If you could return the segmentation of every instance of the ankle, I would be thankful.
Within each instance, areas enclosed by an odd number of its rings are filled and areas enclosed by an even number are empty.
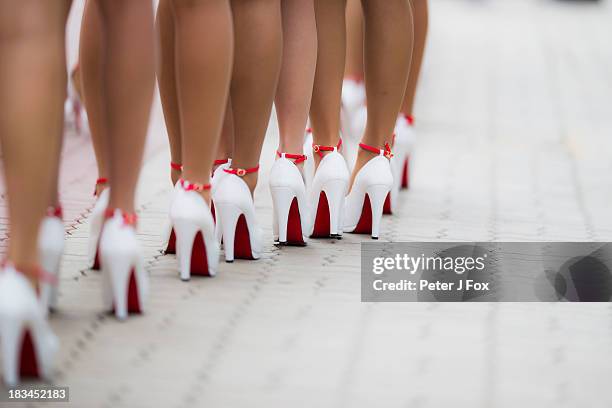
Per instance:
[[[258,177],[258,173],[254,172],[256,173],[250,173],[243,176],[242,178],[250,189],[252,196],[254,193],[255,189],[257,185]]]
[[[185,171],[185,177],[179,179],[182,188],[186,191],[190,191],[194,192],[198,194],[205,200],[208,205],[210,205],[211,199],[211,186],[209,178],[201,178],[193,176],[189,176],[189,174]]]
[[[243,179],[249,188],[252,194],[253,194],[257,184],[258,178],[259,164],[254,165],[249,165],[243,166],[240,161],[236,160],[232,162],[231,167],[223,170],[226,172],[235,175]]]
[[[15,269],[27,279],[34,289],[37,289],[39,284],[40,278],[40,266],[35,262],[30,261],[26,260],[13,261],[9,259],[7,262],[13,265]]]
[[[96,181],[96,182],[94,190],[94,196],[99,197],[103,191],[107,188],[108,188],[108,178],[106,177],[99,177]]]
[[[176,184],[181,177],[182,176],[182,172],[179,170],[172,169],[171,172],[171,180],[173,185],[177,185]]]

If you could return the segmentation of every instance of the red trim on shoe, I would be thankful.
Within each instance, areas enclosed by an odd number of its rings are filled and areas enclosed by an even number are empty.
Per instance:
[[[195,191],[199,192],[203,191],[208,190],[211,188],[211,184],[192,183],[181,178],[179,181],[180,186],[186,191]]]
[[[182,171],[183,169],[183,165],[178,163],[171,162],[170,165],[172,170]]]
[[[364,77],[360,75],[346,75],[345,77],[344,75],[344,80],[350,80],[359,84],[364,83]]]
[[[128,213],[121,211],[124,226],[136,226],[138,219],[138,218],[137,214],[133,213]],[[107,208],[105,211],[105,217],[106,219],[114,217],[115,209]]]
[[[413,125],[414,125],[415,120],[413,115],[404,114],[404,117],[408,124],[412,126]]]
[[[394,156],[393,155],[391,151],[391,148],[388,142],[385,142],[384,149],[380,149],[363,143],[359,143],[359,147],[367,151],[378,154],[383,155],[387,158],[389,159]]]
[[[223,171],[229,174],[238,175],[236,176],[242,177],[246,175],[247,174],[254,173],[258,171],[260,166],[259,167],[259,163],[257,166],[251,168],[245,169],[239,168],[235,169],[233,168],[223,169]]]
[[[314,152],[318,154],[320,158],[323,158],[323,153],[321,152],[329,151],[329,152],[340,149],[342,145],[342,138],[340,138],[337,145],[335,146],[328,146],[315,144],[313,143],[312,147]]]
[[[214,160],[214,165],[221,165],[225,164],[229,162],[229,158],[225,158],[227,159],[218,159]]]
[[[96,180],[93,195],[96,196],[97,196],[96,192],[97,190],[97,186],[100,185],[104,185],[108,183],[108,178],[105,177],[101,177],[97,179]]]
[[[277,152],[278,157],[283,157],[283,154],[285,158],[294,160],[294,163],[297,164],[301,163],[307,160],[307,156],[302,154],[283,153],[277,150],[276,154]]]
[[[63,216],[63,212],[62,207],[58,205],[59,206],[51,206],[47,208],[47,210],[46,215],[49,217],[53,217],[60,218],[60,220]]]

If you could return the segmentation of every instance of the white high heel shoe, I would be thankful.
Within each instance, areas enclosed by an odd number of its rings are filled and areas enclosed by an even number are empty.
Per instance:
[[[349,118],[360,108],[365,105],[366,99],[366,91],[364,82],[350,78],[343,79],[342,90],[342,106],[345,112],[348,114]]]
[[[246,174],[258,171],[259,166],[248,169],[240,169],[227,168],[222,170],[226,173],[215,187],[214,196],[216,219],[223,241],[226,262],[233,262],[235,258],[242,259],[259,259],[261,255],[262,245],[261,232],[257,222],[253,198],[249,188],[242,178]]]
[[[46,318],[46,311],[47,307],[36,295],[35,291],[27,279],[11,265],[6,265],[0,272],[0,336],[2,360],[2,370],[5,383],[9,386],[16,386],[19,382],[21,376],[29,376],[47,379],[51,376],[53,362],[59,346],[58,340],[52,331]],[[40,281],[55,278],[41,270]]]
[[[62,212],[61,207],[49,208],[47,215],[42,221],[38,238],[38,247],[40,260],[42,269],[53,276],[57,279],[59,276],[60,263],[64,248],[64,241],[65,231],[62,219]],[[57,285],[51,284],[47,282],[40,282],[40,293],[41,303],[47,306],[45,309],[56,309],[57,305]]]
[[[163,230],[162,235],[163,248],[162,253],[165,254],[176,254],[176,237],[172,222],[168,219]],[[177,181],[170,195],[170,206],[174,201],[179,184]],[[172,170],[182,171],[182,165],[180,164],[171,162],[170,165]]]
[[[100,258],[104,280],[104,299],[109,309],[113,309],[117,318],[121,320],[127,319],[128,313],[142,313],[148,293],[148,277],[143,267],[140,249],[135,230],[136,214],[125,214],[120,209],[112,210],[108,209],[106,213],[106,219],[100,240]]]
[[[392,214],[397,211],[400,190],[404,181],[408,178],[408,162],[414,143],[414,134],[408,118],[403,115],[399,115],[397,120],[395,130],[393,148],[394,152],[390,162],[393,178],[393,186],[389,195],[385,202],[383,214]]]
[[[99,243],[105,216],[104,215],[109,203],[110,189],[106,188],[99,196],[93,208],[89,217],[90,219],[90,229],[88,245],[88,264],[91,269],[98,270],[100,269],[99,249]],[[96,185],[103,183],[106,183],[106,179],[98,179]]]
[[[212,173],[211,180],[211,210],[213,217],[215,220],[215,235],[220,246],[222,243],[222,231],[218,226],[216,222],[216,213],[214,204],[215,198],[216,186],[218,186],[223,178],[228,174],[223,170],[231,168],[232,158],[225,159],[217,159],[213,164],[217,166]]]
[[[325,146],[313,144],[304,145],[305,152],[312,164],[304,170],[315,173],[307,178],[311,180],[308,186],[308,201],[311,212],[309,236],[315,238],[340,237],[342,233],[342,212],[343,202],[349,183],[349,174],[345,159],[338,151],[342,143],[342,138],[337,146]],[[314,162],[312,152],[316,153],[322,158],[316,170],[314,170]],[[328,152],[325,156],[322,152]]]
[[[302,246],[306,245],[305,235],[309,232],[309,214],[306,196],[306,189],[302,175],[296,164],[306,161],[307,157],[303,155],[277,152],[279,158],[274,162],[270,174],[269,184],[273,202],[273,221],[274,239],[281,245],[291,245]]]
[[[176,190],[175,197],[170,210],[170,218],[176,234],[176,241],[177,257],[179,262],[181,279],[185,281],[189,280],[192,274],[206,276],[216,276],[218,261],[218,244],[215,237],[215,224],[211,211],[206,202],[198,192],[211,188],[210,184],[205,185],[192,183],[181,179],[178,184],[179,188]]]
[[[354,180],[352,188],[345,200],[344,213],[344,231],[363,234],[371,234],[372,239],[378,239],[384,204],[385,200],[393,185],[393,177],[389,161],[392,156],[389,145],[385,143],[385,149],[380,149],[360,143],[360,148],[379,154],[371,159],[360,169]]]

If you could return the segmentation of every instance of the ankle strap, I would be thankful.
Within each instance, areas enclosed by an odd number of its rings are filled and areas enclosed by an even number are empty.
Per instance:
[[[359,143],[359,147],[367,151],[378,154],[387,158],[389,159],[394,156],[393,155],[391,151],[391,148],[388,142],[385,142],[384,147],[384,149],[380,149],[363,143]]]
[[[337,145],[335,146],[328,146],[315,144],[313,143],[312,147],[314,152],[318,154],[321,159],[323,156],[323,152],[326,151],[335,151],[339,150],[342,145],[342,138],[340,138]]]
[[[179,163],[177,163],[171,162],[170,165],[172,170],[182,171],[183,169],[183,165]]]
[[[179,178],[179,185],[186,191],[195,191],[200,192],[211,189],[211,185],[209,182],[208,184],[192,183],[181,178],[180,180]]]
[[[63,216],[63,212],[62,207],[58,205],[59,206],[51,206],[47,208],[47,210],[46,215],[49,217],[56,217],[61,219]]]
[[[331,146],[315,145],[313,142],[313,150],[317,153],[318,153],[321,158],[324,155],[320,152],[322,151],[333,151],[335,147]],[[340,136],[337,146],[336,144],[336,148],[338,151],[341,147],[343,142],[341,137]],[[306,132],[310,134],[314,133],[313,132],[313,130],[310,126],[309,128],[306,128]],[[319,146],[317,147],[314,146]]]
[[[97,196],[97,192],[96,194],[98,184],[99,185],[106,185],[108,182],[108,178],[104,177],[99,177],[101,178],[96,179],[95,185],[93,193],[93,196]]]
[[[105,217],[106,219],[114,217],[114,215],[117,210],[120,211],[123,221],[123,225],[128,226],[136,226],[138,219],[138,217],[136,213],[127,213],[117,209],[107,208],[105,211]]]
[[[229,158],[225,158],[227,159],[218,159],[214,160],[214,165],[221,165],[225,164],[229,162]]]
[[[240,168],[234,169],[233,168],[223,169],[225,173],[236,175],[240,177],[242,177],[246,175],[247,174],[254,173],[258,171],[260,166],[259,167],[259,163],[257,166],[251,168],[245,169]]]
[[[297,164],[301,163],[307,160],[307,156],[302,154],[297,154],[287,153],[281,152],[277,150],[277,154],[279,158],[285,157],[283,158],[285,158],[294,160],[294,163]]]

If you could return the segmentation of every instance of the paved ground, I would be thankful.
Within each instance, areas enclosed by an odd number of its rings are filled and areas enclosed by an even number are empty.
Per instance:
[[[271,204],[265,178],[271,163],[277,128],[272,124],[263,157],[262,182],[256,195],[258,215],[269,238],[261,261],[222,264],[218,278],[180,282],[174,257],[159,254],[170,188],[167,149],[160,108],[156,105],[139,195],[140,235],[151,277],[153,295],[146,315],[120,323],[101,312],[100,274],[84,269],[91,191],[96,174],[88,140],[70,135],[65,149],[62,194],[66,212],[68,240],[62,268],[60,310],[51,323],[63,342],[55,383],[69,386],[74,407],[432,407],[611,407],[612,307],[608,304],[360,304],[359,236],[347,236],[341,241],[314,241],[306,248],[275,248],[271,239]],[[612,34],[610,1],[595,5],[547,0],[433,0],[430,45],[417,113],[419,137],[411,191],[403,194],[400,215],[384,220],[382,236],[390,240],[547,240],[612,241],[611,189],[609,179],[611,164],[612,49],[608,40]],[[6,244],[6,216],[0,222],[2,249]],[[73,38],[77,28],[74,20],[69,30]]]

